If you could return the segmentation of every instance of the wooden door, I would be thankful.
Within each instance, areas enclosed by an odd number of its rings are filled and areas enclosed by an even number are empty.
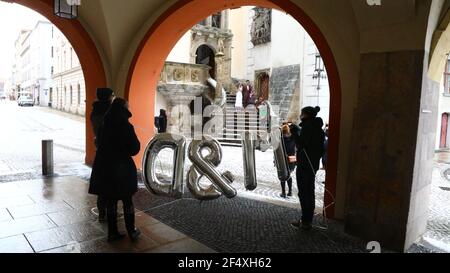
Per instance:
[[[448,114],[446,113],[445,112],[442,116],[441,133],[440,144],[440,148],[447,148],[447,139],[448,121]]]
[[[259,97],[263,97],[263,99],[264,101],[269,99],[269,88],[270,84],[269,75],[265,73],[264,74],[260,76],[260,90]]]

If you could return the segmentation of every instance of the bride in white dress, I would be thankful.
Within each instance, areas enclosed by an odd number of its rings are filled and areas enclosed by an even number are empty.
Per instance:
[[[238,89],[236,93],[236,97],[235,108],[238,109],[243,109],[243,86],[244,85],[240,84]]]

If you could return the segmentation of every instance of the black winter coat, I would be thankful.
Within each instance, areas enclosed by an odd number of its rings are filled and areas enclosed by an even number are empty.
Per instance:
[[[98,148],[97,138],[98,138],[99,129],[109,108],[112,102],[108,101],[95,101],[93,104],[93,109],[90,118],[92,124],[95,137],[95,144]]]
[[[118,199],[131,196],[136,193],[138,189],[137,182],[137,169],[132,157],[138,154],[140,150],[140,143],[136,135],[133,127],[128,120],[132,115],[126,108],[122,107],[119,109],[112,109],[106,114],[103,125],[100,127],[98,139],[98,148],[94,162],[91,175],[89,193],[103,196],[109,198],[116,198]]]
[[[324,147],[325,135],[322,129],[323,125],[323,119],[315,117],[317,118],[304,118],[299,126],[293,128],[302,128],[300,129],[295,129],[294,136],[297,148],[297,168],[304,170],[311,170],[311,163],[316,173],[319,169],[320,165],[320,160],[324,153]]]
[[[283,136],[285,148],[286,148],[286,152],[288,156],[295,156],[296,154],[296,145],[295,140],[293,135],[289,136],[290,137]],[[296,165],[295,163],[289,163],[289,168],[291,172],[295,169]]]

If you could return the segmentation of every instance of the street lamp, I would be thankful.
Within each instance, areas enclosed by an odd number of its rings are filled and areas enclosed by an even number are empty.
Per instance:
[[[62,18],[69,19],[76,19],[78,16],[78,7],[81,3],[81,0],[54,0],[54,14]]]
[[[315,60],[315,69],[313,75],[313,79],[318,81],[317,82],[318,100],[318,104],[316,105],[319,105],[320,96],[321,84],[321,79],[325,79],[327,78],[323,61],[321,56],[320,53],[316,53]]]

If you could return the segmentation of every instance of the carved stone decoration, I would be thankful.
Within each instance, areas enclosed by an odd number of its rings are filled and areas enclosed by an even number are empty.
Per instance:
[[[184,69],[176,68],[178,69],[174,69],[173,78],[176,81],[183,81],[185,77],[185,73]]]
[[[201,80],[199,79],[200,71],[198,70],[192,70],[191,79],[192,82],[198,82]]]
[[[270,42],[271,40],[271,16],[272,10],[270,9],[257,7],[253,9],[255,13],[252,24],[251,31],[251,40],[254,46]]]

